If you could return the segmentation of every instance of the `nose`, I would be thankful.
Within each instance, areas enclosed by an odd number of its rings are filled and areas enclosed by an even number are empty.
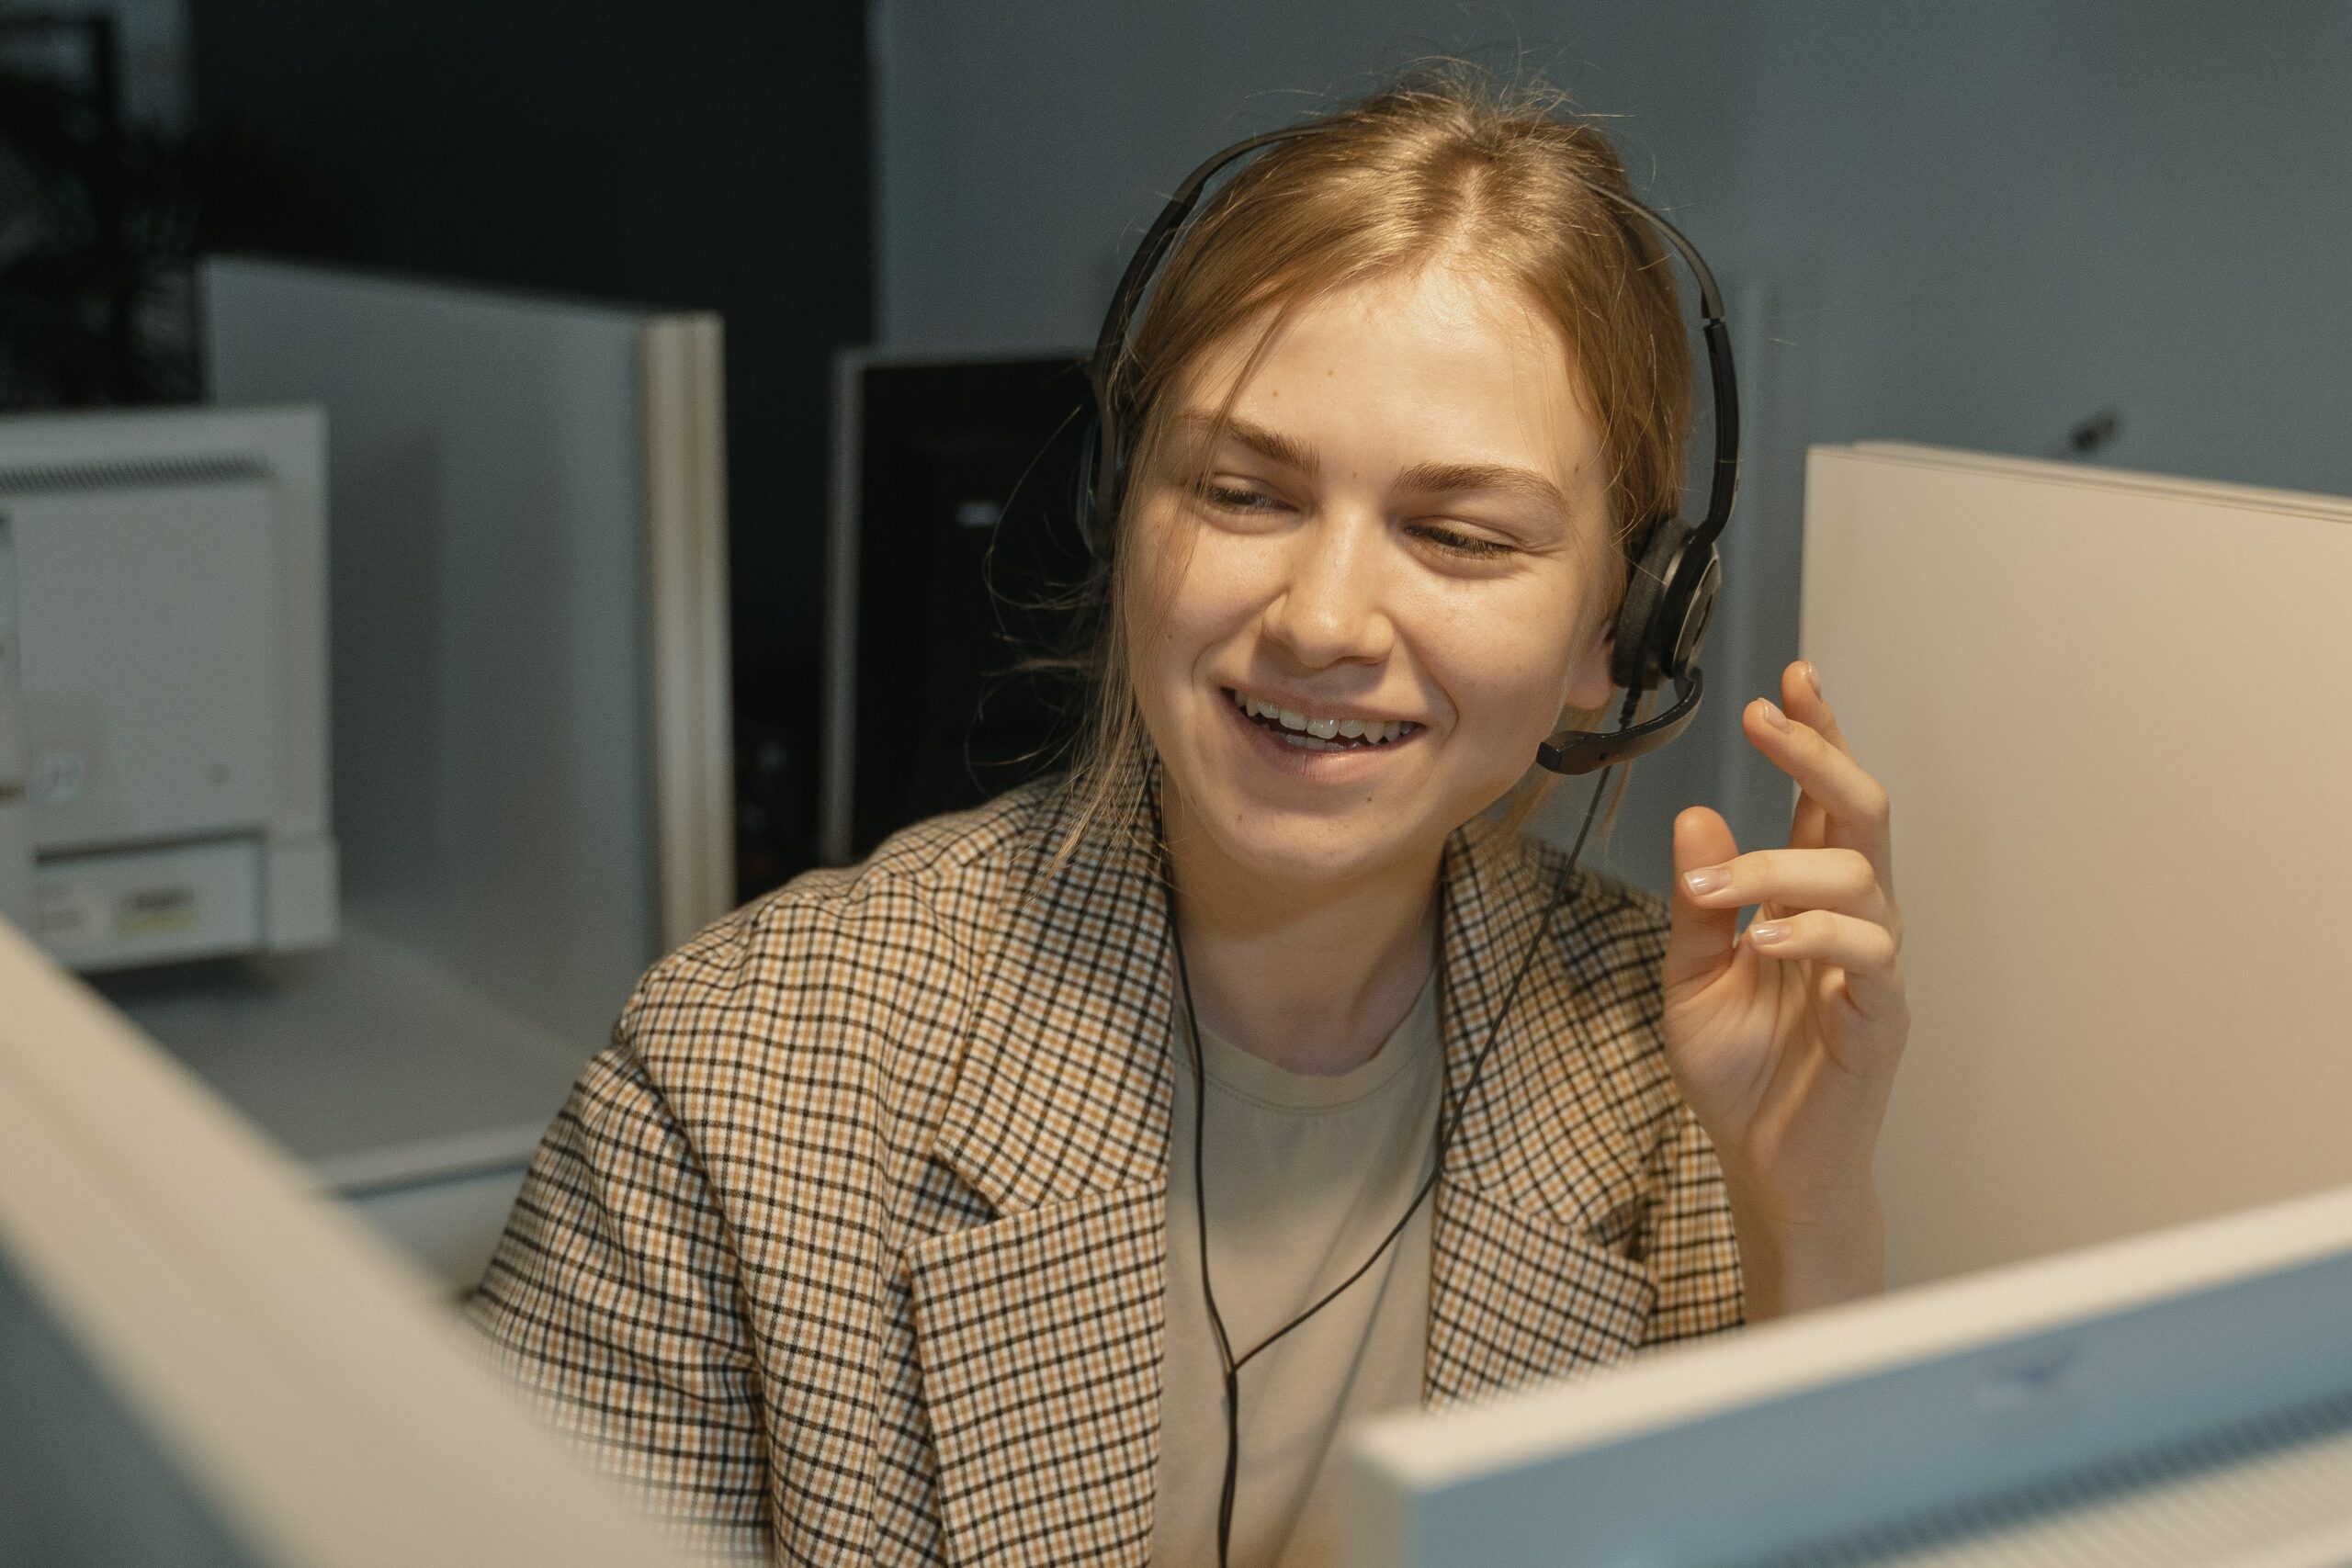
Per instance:
[[[1375,663],[1387,657],[1395,633],[1384,603],[1383,521],[1366,512],[1326,510],[1289,535],[1282,561],[1283,581],[1262,621],[1268,637],[1286,649],[1303,668],[1318,669],[1351,662]]]

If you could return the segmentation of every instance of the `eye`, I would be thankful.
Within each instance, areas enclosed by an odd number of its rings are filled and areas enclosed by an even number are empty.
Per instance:
[[[1438,524],[1416,525],[1415,531],[1447,553],[1470,558],[1491,558],[1513,552],[1512,547],[1494,540],[1467,536]]]
[[[1205,481],[1198,487],[1197,493],[1214,506],[1225,511],[1238,513],[1261,513],[1280,507],[1281,503],[1277,498],[1257,491],[1220,485],[1211,481]]]

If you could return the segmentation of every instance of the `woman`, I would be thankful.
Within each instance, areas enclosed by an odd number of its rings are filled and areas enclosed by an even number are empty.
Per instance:
[[[1884,794],[1849,754],[1807,665],[1742,716],[1747,738],[1803,786],[1788,849],[1743,854],[1711,809],[1676,819],[1671,906],[1519,837],[1536,743],[1611,704],[1611,627],[1649,524],[1673,512],[1690,388],[1678,303],[1654,239],[1594,194],[1625,180],[1604,140],[1538,100],[1444,81],[1383,93],[1244,164],[1176,245],[1120,362],[1114,395],[1137,434],[1111,529],[1097,711],[1070,773],[898,834],[858,868],[808,874],[714,925],[649,972],[547,1135],[471,1313],[544,1409],[700,1545],[795,1562],[1300,1563],[1329,1550],[1335,1432],[1358,1414],[1467,1397],[1878,1288],[1882,1248],[1870,1155],[1906,1026]]]

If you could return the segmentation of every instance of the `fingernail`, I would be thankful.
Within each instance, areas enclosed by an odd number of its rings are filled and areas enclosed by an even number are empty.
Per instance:
[[[1706,895],[1727,886],[1731,876],[1728,870],[1721,865],[1695,870],[1685,874],[1683,880],[1690,892],[1694,895]]]
[[[1773,728],[1782,732],[1790,731],[1790,722],[1780,707],[1769,699],[1760,699],[1764,702],[1765,718]]]
[[[1758,944],[1770,944],[1781,942],[1787,934],[1787,925],[1782,922],[1773,921],[1752,924],[1747,933],[1748,940]]]
[[[1804,661],[1804,672],[1816,697],[1822,694],[1821,682],[1815,668],[1810,661]]]

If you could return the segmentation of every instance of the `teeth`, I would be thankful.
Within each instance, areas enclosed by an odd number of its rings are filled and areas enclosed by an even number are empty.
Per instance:
[[[1271,719],[1290,733],[1291,743],[1315,750],[1336,750],[1339,738],[1358,739],[1369,744],[1390,744],[1416,728],[1407,721],[1376,721],[1351,718],[1313,717],[1238,692],[1234,694],[1234,701],[1248,716]]]

